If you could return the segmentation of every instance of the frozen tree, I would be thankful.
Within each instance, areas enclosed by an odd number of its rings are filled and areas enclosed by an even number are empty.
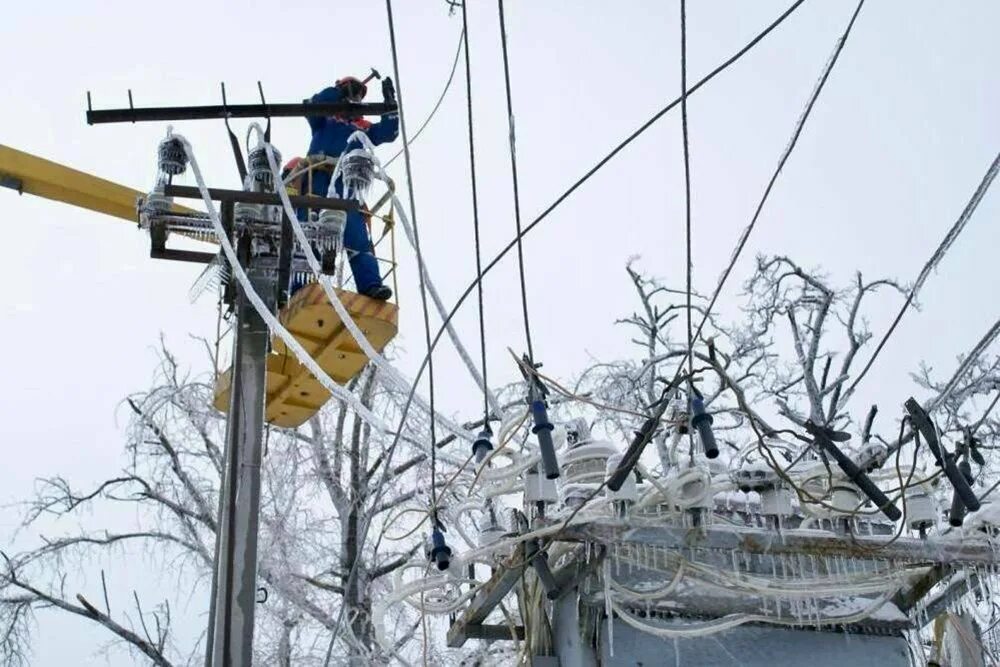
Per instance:
[[[66,475],[39,480],[37,495],[27,503],[24,527],[46,532],[37,548],[18,554],[4,554],[0,580],[0,663],[14,665],[30,664],[30,632],[37,609],[55,609],[84,618],[103,628],[112,647],[159,665],[194,665],[203,662],[204,639],[175,634],[176,611],[170,600],[146,601],[137,594],[126,604],[110,604],[105,580],[114,587],[115,568],[127,569],[140,556],[154,565],[157,580],[180,582],[179,597],[205,598],[211,578],[225,421],[212,406],[213,378],[185,375],[180,364],[164,346],[154,388],[126,399],[123,406],[129,416],[125,467],[93,488],[78,489]],[[383,530],[405,504],[426,504],[427,485],[421,481],[426,465],[427,436],[419,418],[410,420],[385,477],[386,485],[380,486],[392,437],[371,427],[335,400],[298,430],[271,428],[266,435],[261,511],[258,578],[260,585],[255,648],[258,664],[293,665],[323,664],[332,631],[338,632],[330,664],[374,664],[391,658],[373,639],[371,601],[389,589],[392,574],[415,555],[421,559],[421,533],[401,541],[382,540]],[[371,366],[347,386],[363,403],[392,424],[405,398],[382,384]],[[405,653],[417,630],[418,615],[404,607],[390,610],[396,652]],[[110,531],[101,520],[115,506],[134,507],[135,527]],[[79,588],[80,573],[90,574],[88,587]]]

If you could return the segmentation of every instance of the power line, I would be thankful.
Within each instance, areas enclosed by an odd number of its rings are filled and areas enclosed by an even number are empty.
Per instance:
[[[707,306],[695,334],[695,339],[699,336],[724,286],[744,248],[756,224],[774,186],[783,168],[795,147],[815,104],[827,81],[832,70],[838,59],[849,36],[865,0],[860,0],[844,32],[837,42],[811,95],[803,112],[797,122],[792,137],[779,160],[778,164],[769,181],[748,226],[744,230]]]
[[[660,118],[680,103],[682,98],[678,97],[658,112],[648,121],[624,140],[579,179],[527,226],[494,257],[472,283],[468,285],[444,319],[431,344],[431,350],[436,347],[450,322],[483,277],[499,263],[517,244],[519,240],[544,220],[557,207],[577,189]],[[721,72],[737,61],[790,16],[806,0],[796,0],[791,6],[742,48],[687,90],[688,97]],[[415,393],[416,385],[429,363],[429,355],[425,355],[417,371],[414,382],[403,406],[393,442],[390,446],[391,452],[400,439]]]
[[[782,169],[796,145],[807,120],[845,44],[865,0],[860,0],[843,34],[837,42],[820,78],[812,93],[804,111],[798,120],[791,140],[785,149],[748,226],[743,232],[731,257],[729,265],[723,273],[703,314],[693,338],[697,339],[709,317],[716,302],[750,235],[754,228],[765,203]],[[574,516],[606,487],[609,478],[605,478],[563,523],[567,526]],[[676,386],[684,371],[683,364],[679,365],[669,386]],[[626,465],[634,466],[648,441],[648,439]],[[693,379],[688,376],[689,387]],[[682,95],[682,102],[688,95]],[[624,459],[619,468],[625,463]]]
[[[1000,169],[1000,153],[998,153],[969,201],[956,221],[920,272],[903,305],[866,364],[858,376],[847,390],[846,395],[850,396],[854,390],[870,369],[892,335],[933,269],[935,268],[963,230]]]
[[[516,240],[524,326],[529,360],[534,364],[535,360],[532,343],[526,291],[526,284],[522,240],[523,236],[520,213],[517,166],[515,142],[515,130],[510,79],[507,40],[503,0],[498,0],[498,8],[500,24],[505,86],[509,128],[509,138],[513,187],[515,218],[517,233]]]
[[[442,91],[429,114],[414,134],[406,146],[411,146],[417,139],[433,118],[440,107],[452,83],[461,54],[465,32],[463,31],[459,38],[455,54],[449,75],[445,85]],[[386,162],[383,168],[387,168],[400,156],[405,152],[402,148]]]
[[[425,370],[429,368],[432,352],[446,330],[448,324],[468,297],[485,275],[501,261],[520,241],[530,231],[539,224],[560,204],[622,150],[679,103],[747,53],[806,1],[796,0],[790,7],[745,46],[687,90],[687,94],[674,100],[654,115],[651,119],[621,142],[528,225],[487,264],[476,278],[463,292],[442,323],[419,367],[402,409],[398,427],[389,448],[382,475],[373,497],[376,501],[381,497],[390,467],[389,462],[401,438],[407,417],[415,395],[417,385]],[[342,606],[336,621],[327,653],[325,665],[329,664],[331,652],[343,619],[344,606]],[[356,576],[357,561],[349,572],[348,583]],[[365,523],[360,544],[364,544],[370,523]],[[386,0],[391,26],[391,0]],[[402,100],[400,96],[400,112],[402,120]]]
[[[687,335],[688,389],[689,401],[692,394],[693,380],[693,348],[694,340],[692,328],[692,254],[691,189],[687,101],[686,19],[686,0],[680,0],[681,54],[681,108],[685,188],[685,226],[686,248],[686,313]],[[693,457],[694,440],[693,429],[688,429],[689,441],[689,456]]]
[[[482,272],[480,230],[478,212],[478,202],[475,159],[472,92],[470,52],[469,47],[466,3],[462,2],[461,6],[465,60],[467,97],[470,173],[471,182],[473,219],[478,299],[479,323],[482,362],[484,415],[484,430],[489,428],[488,422],[490,413],[488,385],[483,288],[482,280],[478,279]]]
[[[431,484],[430,488],[432,525],[437,524],[436,471],[436,458],[435,401],[433,359],[433,349],[442,332],[438,331],[438,337],[432,346],[424,274],[424,263],[420,245],[409,146],[406,129],[402,89],[399,71],[397,46],[393,19],[392,0],[386,0],[387,17],[401,131],[403,142],[404,162],[406,170],[407,186],[414,237],[414,248],[417,256],[419,280],[427,351],[419,372],[415,378],[408,394],[407,409],[411,403],[424,368],[428,369],[429,399]],[[398,430],[386,454],[382,472],[372,502],[377,503],[385,487],[391,468],[391,462],[402,432]],[[334,645],[337,639],[347,605],[343,603],[338,612],[323,665],[328,667]],[[346,594],[356,582],[360,556],[351,566],[344,588]],[[358,543],[359,549],[363,548],[372,522],[369,516],[363,521]]]

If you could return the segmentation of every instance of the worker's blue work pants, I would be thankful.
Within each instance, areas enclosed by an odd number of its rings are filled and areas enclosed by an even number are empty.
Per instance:
[[[357,292],[362,294],[382,284],[378,265],[362,214],[357,211],[348,211],[344,235],[344,246],[348,251],[349,261],[354,278]],[[330,182],[331,174],[323,171],[318,171],[313,173],[312,186],[312,193],[325,198]],[[336,190],[336,196],[342,197],[339,178]]]

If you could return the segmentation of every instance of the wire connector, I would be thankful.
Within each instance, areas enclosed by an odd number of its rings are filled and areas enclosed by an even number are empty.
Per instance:
[[[430,537],[430,544],[427,552],[428,560],[434,563],[439,571],[443,571],[449,569],[452,554],[452,550],[447,546],[444,534],[440,527],[435,527],[432,531]]]
[[[714,420],[713,416],[705,410],[704,398],[699,395],[696,395],[691,398],[691,426],[696,429],[705,452],[706,457],[713,460],[719,456],[719,451],[712,428]]]
[[[487,424],[483,430],[479,432],[477,439],[472,444],[472,451],[477,465],[482,463],[487,456],[494,448],[491,438],[493,434],[491,430]]]

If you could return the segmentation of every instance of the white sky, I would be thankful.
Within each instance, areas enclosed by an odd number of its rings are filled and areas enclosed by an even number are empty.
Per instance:
[[[843,285],[854,272],[911,280],[964,206],[1000,146],[999,4],[991,0],[869,2],[722,298],[722,311],[734,317],[740,285],[758,251],[787,254],[807,267],[821,264]],[[254,102],[259,78],[270,101],[299,101],[346,73],[391,72],[384,5],[379,2],[71,2],[55,0],[44,4],[7,3],[0,22],[0,50],[5,94],[0,109],[0,142],[142,189],[152,185],[155,148],[166,124],[87,126],[83,117],[88,89],[97,108],[126,106],[129,87],[138,106],[218,103],[218,82],[225,80],[231,102]],[[24,499],[38,476],[63,473],[84,487],[114,472],[122,463],[121,425],[114,412],[123,395],[147,388],[161,331],[180,358],[199,368],[205,361],[187,334],[213,335],[216,315],[210,298],[191,306],[186,296],[200,266],[148,260],[148,239],[131,224],[6,191],[0,194],[8,251],[0,269],[0,348],[4,353],[0,438],[5,454],[0,503]],[[507,0],[523,215],[527,223],[607,151],[679,92],[678,3]],[[570,377],[592,359],[630,354],[627,332],[612,324],[636,305],[623,266],[629,255],[642,254],[641,268],[683,286],[683,181],[679,114],[673,112],[619,156],[526,239],[527,272],[536,354],[551,375]],[[693,96],[689,104],[696,288],[709,293],[755,205],[854,3],[811,0],[743,60]],[[873,400],[891,415],[911,389],[907,374],[923,359],[947,372],[997,317],[1000,194],[992,191],[922,294],[923,312],[909,314],[855,399],[859,417]],[[413,147],[417,213],[430,270],[449,305],[474,275],[462,66],[438,116]],[[493,2],[469,2],[480,212],[488,259],[513,236],[513,225],[497,13]],[[459,37],[461,16],[448,17],[444,1],[396,1],[403,92],[412,133],[442,90]],[[748,41],[789,2],[689,2],[689,81],[695,81]],[[524,349],[513,253],[486,279],[489,368],[496,383],[515,376],[506,348]],[[130,663],[94,655],[106,637],[85,623],[45,614],[37,636],[37,665]],[[178,123],[192,142],[210,184],[239,186],[221,121]],[[423,337],[412,257],[403,252],[400,364],[411,376],[419,362]],[[438,362],[440,405],[459,416],[475,416],[479,400],[452,350],[444,343]],[[286,157],[303,152],[309,139],[304,120],[283,118],[274,123],[273,139]],[[471,298],[456,322],[475,355],[476,303]],[[883,331],[899,302],[887,299],[871,315],[875,332]],[[0,510],[3,542],[17,523],[16,507]],[[401,159],[392,168],[403,183]]]

